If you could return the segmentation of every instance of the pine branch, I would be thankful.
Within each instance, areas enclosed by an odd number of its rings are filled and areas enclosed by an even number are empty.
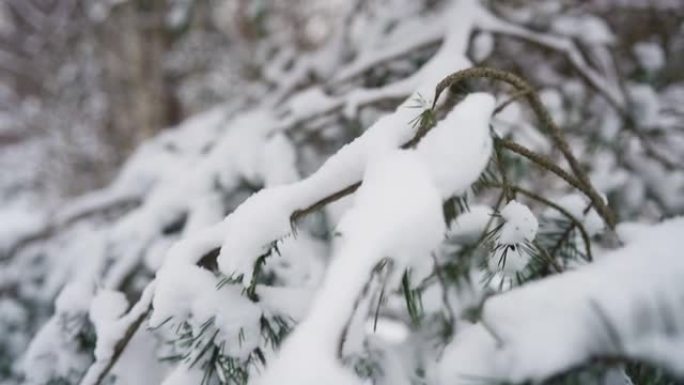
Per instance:
[[[538,154],[527,148],[515,142],[505,139],[495,138],[495,145],[506,149],[522,156],[533,162],[538,166],[556,175],[565,181],[571,186],[588,196],[589,193],[586,187],[574,177],[558,166],[549,158],[543,155]]]
[[[568,143],[561,130],[553,120],[550,114],[541,101],[538,95],[530,85],[520,77],[509,72],[491,68],[481,67],[474,67],[451,74],[437,84],[433,101],[433,108],[435,107],[440,95],[445,89],[469,79],[480,78],[486,78],[504,82],[509,84],[519,91],[525,91],[525,97],[540,123],[545,128],[544,133],[549,135],[568,163],[576,178],[585,189],[581,190],[588,196],[609,228],[614,229],[616,223],[613,213],[603,200],[601,196],[592,185],[586,173],[582,168],[572,152]]]
[[[579,230],[584,242],[587,256],[590,260],[593,259],[590,244],[590,238],[586,229],[583,224],[568,211],[561,206],[533,192],[516,185],[510,185],[509,188],[530,198],[554,209],[567,218],[572,223],[573,229],[575,226]],[[487,186],[492,187],[503,188],[502,184],[488,183]],[[555,254],[555,247],[551,253],[551,255]]]

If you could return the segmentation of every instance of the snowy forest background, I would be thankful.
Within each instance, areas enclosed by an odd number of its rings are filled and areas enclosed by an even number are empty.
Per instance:
[[[684,381],[684,160],[684,4],[677,0],[4,0],[0,4],[0,384],[262,384],[421,384],[675,384]]]

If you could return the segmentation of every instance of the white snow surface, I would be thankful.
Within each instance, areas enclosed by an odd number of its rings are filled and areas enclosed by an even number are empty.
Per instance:
[[[441,362],[441,384],[469,384],[468,375],[518,382],[529,380],[540,380],[582,363],[593,357],[622,355],[661,365],[680,375],[684,372],[684,357],[680,354],[684,346],[681,330],[684,320],[681,312],[668,311],[677,307],[682,295],[681,275],[684,270],[684,262],[677,246],[684,231],[684,218],[675,218],[653,226],[630,226],[629,231],[618,230],[627,246],[609,252],[595,263],[515,289],[489,299],[485,304],[479,332],[465,329],[454,336],[454,341],[446,350]],[[653,311],[652,306],[657,306],[660,311]]]
[[[500,215],[505,221],[498,238],[497,242],[501,244],[516,244],[524,242],[530,242],[534,240],[539,227],[538,221],[532,212],[526,205],[522,204],[515,200],[512,200],[501,210]]]

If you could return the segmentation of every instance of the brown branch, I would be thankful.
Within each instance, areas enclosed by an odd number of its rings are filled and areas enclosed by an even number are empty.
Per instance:
[[[359,181],[323,198],[309,206],[305,208],[297,210],[292,213],[290,217],[290,221],[293,228],[298,220],[309,214],[321,209],[327,205],[355,192],[360,186],[362,182]]]
[[[585,187],[583,191],[590,199],[609,228],[614,229],[615,221],[613,213],[593,186],[589,179],[572,152],[569,145],[560,128],[556,125],[548,111],[543,105],[538,95],[530,85],[521,78],[509,72],[485,67],[474,67],[454,73],[446,77],[437,85],[433,101],[433,107],[435,106],[441,93],[447,88],[472,78],[486,78],[504,82],[509,84],[519,91],[525,91],[525,98],[544,129],[544,132],[550,136],[556,147],[560,150],[578,181]]]
[[[529,89],[524,89],[526,90],[520,90],[515,93],[508,99],[503,102],[497,106],[493,112],[494,116],[498,114],[511,104],[519,100],[520,98],[525,97],[529,93],[533,91]]]
[[[495,144],[510,151],[518,154],[526,158],[536,164],[537,166],[553,173],[565,181],[571,186],[583,192],[585,195],[589,196],[588,189],[574,177],[558,166],[549,158],[543,155],[536,153],[520,144],[505,139],[495,138]]]
[[[495,147],[494,145],[495,153],[495,162],[501,176],[501,181],[503,193],[506,199],[511,200],[515,198],[513,191],[510,188],[508,180],[507,175],[503,166],[503,156],[500,151],[502,146],[500,144],[496,139],[499,139],[495,137]]]
[[[325,197],[305,208],[294,211],[290,217],[290,221],[293,228],[295,227],[296,222],[305,216],[314,212],[342,198],[355,192],[361,185],[361,181],[359,181]],[[410,140],[403,144],[400,148],[404,149],[413,148],[427,135],[434,125],[434,120],[430,118],[421,119],[421,120],[414,136]],[[432,113],[432,110],[428,110],[424,113]]]

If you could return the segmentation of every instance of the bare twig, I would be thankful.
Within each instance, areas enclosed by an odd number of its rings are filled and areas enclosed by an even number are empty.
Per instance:
[[[585,186],[574,177],[558,166],[549,158],[540,154],[536,153],[520,144],[511,141],[506,139],[495,138],[495,144],[501,147],[518,154],[528,159],[540,167],[553,173],[565,181],[571,186],[581,191],[586,195],[589,196],[586,186]]]
[[[511,104],[517,101],[522,97],[526,97],[528,93],[532,92],[531,90],[527,89],[525,90],[521,90],[516,92],[506,100],[497,106],[493,112],[494,116],[498,114]]]

